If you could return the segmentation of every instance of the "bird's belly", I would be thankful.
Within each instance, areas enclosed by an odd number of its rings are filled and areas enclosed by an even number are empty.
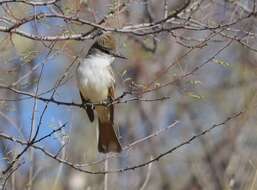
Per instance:
[[[89,84],[87,85],[81,85],[81,88],[80,89],[82,94],[84,98],[89,100],[94,103],[97,103],[107,99],[108,93],[108,89],[107,87],[103,88],[97,88],[97,85],[95,86]]]
[[[89,99],[92,102],[100,102],[107,99],[108,95],[109,88],[114,84],[114,80],[112,74],[109,69],[105,68],[80,68],[82,69],[78,69],[78,81],[80,90],[85,99]]]

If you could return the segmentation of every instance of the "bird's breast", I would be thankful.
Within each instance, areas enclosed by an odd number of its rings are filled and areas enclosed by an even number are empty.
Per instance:
[[[102,58],[97,57],[95,58],[89,58],[82,61],[79,66],[77,70],[77,78],[79,85],[80,90],[85,99],[88,99],[93,102],[100,102],[107,99],[109,87],[113,86],[115,81],[112,73],[111,64],[113,60]]]

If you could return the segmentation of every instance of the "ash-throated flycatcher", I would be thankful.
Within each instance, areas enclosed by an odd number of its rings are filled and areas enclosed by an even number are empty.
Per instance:
[[[114,38],[111,34],[107,33],[108,34],[102,34],[92,46],[89,50],[86,56],[79,64],[77,71],[77,78],[81,97],[83,102],[90,103],[100,103],[107,100],[114,100],[115,81],[111,65],[114,61],[115,58],[114,53],[116,45]],[[103,105],[96,105],[95,109],[97,113],[99,129],[98,142],[98,151],[103,153],[114,152],[121,152],[122,149],[119,141],[115,133],[113,119],[114,121],[114,105],[107,106]],[[96,117],[93,106],[87,105],[86,110],[90,121],[93,122]]]

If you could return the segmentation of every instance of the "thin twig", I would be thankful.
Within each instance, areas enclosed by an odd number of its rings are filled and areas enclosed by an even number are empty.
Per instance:
[[[152,167],[152,163],[150,164],[149,164],[147,172],[146,179],[145,178],[144,182],[140,188],[140,190],[142,190],[146,189],[147,185],[148,184],[150,179],[151,173],[152,169],[151,171]],[[150,158],[151,159],[153,159],[152,155]]]
[[[108,173],[105,173],[104,176],[104,190],[108,190]],[[105,164],[104,162],[105,168],[104,166],[106,172],[107,171],[109,170],[108,163],[108,159],[109,161],[108,156],[108,154],[106,154]]]
[[[209,133],[216,128],[226,125],[229,121],[232,121],[242,115],[246,111],[241,111],[228,117],[223,121],[217,124],[215,124],[199,133],[184,141],[176,146],[173,147],[168,150],[149,160],[143,163],[124,168],[116,169],[117,170],[99,171],[90,171],[77,166],[74,164],[68,161],[55,156],[47,151],[43,148],[36,145],[32,144],[30,146],[42,152],[47,156],[57,161],[57,162],[65,164],[65,165],[70,167],[77,171],[90,174],[97,174],[99,175],[109,173],[121,173],[133,170],[140,168],[145,167],[154,162],[156,162],[172,153],[177,150],[187,145],[196,140],[202,136]],[[28,143],[14,138],[4,134],[0,133],[0,137],[10,141],[16,142],[22,145],[28,145]]]

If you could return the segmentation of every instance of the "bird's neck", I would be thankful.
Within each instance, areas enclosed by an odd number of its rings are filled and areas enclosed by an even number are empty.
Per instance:
[[[91,65],[95,67],[103,67],[110,66],[114,61],[115,57],[109,54],[103,52],[96,49],[95,50],[91,50],[90,54],[89,52],[86,58],[87,61],[83,63],[85,63]]]

